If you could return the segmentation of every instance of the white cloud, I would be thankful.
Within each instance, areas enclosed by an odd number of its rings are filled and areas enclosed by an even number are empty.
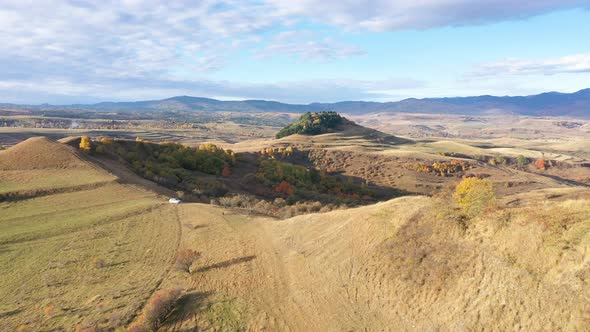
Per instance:
[[[277,7],[282,15],[312,18],[319,22],[355,29],[359,29],[375,31],[388,31],[408,29],[423,29],[446,26],[474,25],[513,19],[520,19],[562,9],[581,8],[590,9],[590,2],[586,0],[545,0],[525,1],[503,0],[403,0],[397,1],[385,0],[352,1],[338,0],[266,0]]]
[[[485,23],[499,20],[523,18],[555,10],[578,7],[588,8],[589,0],[539,0],[535,1],[489,0],[431,0],[409,1],[374,0],[362,1],[338,0],[202,0],[198,1],[116,0],[92,1],[76,0],[1,0],[0,13],[0,100],[48,101],[69,98],[138,99],[164,96],[162,94],[224,95],[301,101],[306,89],[308,97],[304,100],[365,99],[390,95],[379,92],[398,89],[378,86],[362,81],[322,81],[251,85],[205,80],[200,85],[194,82],[199,77],[210,77],[211,72],[223,68],[237,51],[249,51],[257,60],[277,55],[294,57],[307,61],[326,61],[364,54],[363,50],[334,38],[325,31],[301,31],[301,26],[311,20],[322,25],[330,25],[352,29],[376,31],[425,28]],[[334,93],[328,89],[341,89]]]
[[[284,31],[275,35],[269,43],[261,49],[255,51],[255,57],[260,59],[280,55],[291,55],[296,56],[303,60],[329,60],[365,54],[365,52],[358,47],[344,44],[330,37],[319,37],[317,32],[305,30],[307,31]]]
[[[494,76],[503,75],[550,75],[566,73],[590,73],[590,54],[579,54],[550,59],[540,60],[526,60],[511,58],[503,59],[490,63],[478,64],[473,71],[466,76],[470,77]]]

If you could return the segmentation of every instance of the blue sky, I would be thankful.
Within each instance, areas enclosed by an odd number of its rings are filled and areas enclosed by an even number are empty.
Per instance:
[[[180,95],[202,96],[223,99],[269,99],[294,103],[325,102],[348,100],[394,101],[410,97],[462,96],[487,94],[498,95],[524,95],[550,91],[573,92],[590,86],[590,44],[587,40],[590,29],[590,1],[568,0],[540,0],[520,3],[506,0],[343,1],[323,0],[194,1],[189,4],[184,1],[29,1],[1,0],[0,17],[0,102],[29,103],[89,103],[108,100],[134,100],[157,99]]]

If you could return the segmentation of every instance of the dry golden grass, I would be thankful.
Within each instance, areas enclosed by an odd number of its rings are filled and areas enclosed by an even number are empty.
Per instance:
[[[522,207],[488,211],[473,219],[460,224],[452,218],[455,209],[442,214],[437,212],[449,208],[448,203],[425,197],[404,197],[371,206],[296,217],[281,221],[229,214],[221,209],[199,204],[186,204],[180,207],[180,216],[184,225],[182,246],[203,252],[203,258],[197,262],[191,276],[175,274],[164,282],[166,288],[180,287],[187,290],[176,314],[167,321],[166,328],[171,331],[190,329],[253,330],[331,331],[350,330],[480,330],[494,328],[501,330],[544,330],[561,331],[584,330],[589,324],[590,269],[588,251],[590,243],[590,200],[537,201],[544,208]]]
[[[304,215],[284,220],[234,214],[218,207],[202,204],[163,205],[153,193],[112,182],[73,192],[46,194],[31,199],[0,203],[0,296],[0,326],[13,330],[22,325],[33,330],[68,330],[75,326],[119,326],[135,315],[156,289],[184,289],[173,313],[163,321],[165,331],[206,330],[332,331],[353,330],[400,331],[471,330],[522,330],[581,331],[590,326],[590,191],[581,186],[571,186],[551,178],[510,169],[482,166],[483,171],[494,171],[493,180],[515,179],[535,182],[529,187],[541,190],[501,197],[499,207],[488,209],[468,220],[449,201],[421,196],[410,196],[359,208]],[[423,144],[413,151],[411,145],[389,145],[386,149],[376,140],[351,136],[349,141],[332,134],[313,137],[314,144],[325,145],[333,154],[324,156],[349,165],[347,171],[365,172],[387,183],[401,183],[397,175],[408,171],[398,165],[403,151],[434,157],[434,149],[449,148],[448,144]],[[178,247],[203,254],[185,271],[171,271]],[[83,164],[75,169],[98,171],[81,160]],[[240,144],[248,150],[263,142]],[[303,145],[305,137],[290,137]],[[443,187],[444,181],[429,184]],[[66,184],[76,189],[76,182]]]
[[[174,208],[150,192],[112,182],[115,177],[88,164],[67,147],[42,139],[35,139],[16,146],[0,155],[0,165],[10,165],[13,170],[0,172],[20,185],[4,185],[3,190],[27,190],[37,193],[37,197],[0,203],[0,299],[0,330],[13,331],[22,326],[32,331],[74,330],[75,326],[97,326],[103,330],[124,325],[144,303],[167,272],[172,262],[178,243],[179,225]],[[103,180],[103,185],[81,190],[79,186]],[[24,169],[19,171],[15,155],[19,157]],[[68,187],[73,191],[60,193],[58,189]],[[31,150],[31,156],[27,156],[27,150]]]

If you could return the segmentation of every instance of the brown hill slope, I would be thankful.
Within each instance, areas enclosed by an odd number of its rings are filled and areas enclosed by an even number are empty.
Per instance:
[[[187,226],[183,231],[183,246],[204,252],[204,258],[194,267],[195,273],[187,278],[175,276],[164,283],[164,287],[181,287],[189,290],[177,313],[168,322],[166,331],[182,331],[197,327],[205,329],[319,331],[424,331],[447,330],[541,330],[562,331],[585,330],[590,322],[590,254],[590,205],[588,200],[540,201],[533,206],[498,210],[473,221],[465,228],[438,212],[443,208],[434,199],[423,197],[404,197],[371,206],[295,217],[281,222],[230,214],[221,209],[199,204],[187,204],[179,207],[181,220]]]
[[[76,168],[88,166],[76,154],[75,150],[65,145],[50,140],[45,137],[32,137],[4,151],[0,151],[0,170],[14,170],[37,169],[62,168]]]
[[[17,199],[53,193],[69,191],[98,186],[114,181],[116,177],[86,160],[75,148],[52,141],[44,137],[34,137],[20,143],[8,149],[0,152],[0,201],[7,199]]]

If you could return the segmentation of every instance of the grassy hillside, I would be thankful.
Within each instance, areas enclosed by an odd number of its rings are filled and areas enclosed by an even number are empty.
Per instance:
[[[152,193],[115,182],[116,178],[90,164],[67,146],[40,138],[26,141],[0,154],[0,163],[4,168],[0,173],[0,188],[8,201],[0,202],[0,292],[0,326],[7,331],[14,331],[18,328],[29,331],[70,331],[87,326],[96,326],[103,330],[124,325],[143,304],[168,270],[177,247],[179,225],[174,209]]]
[[[295,217],[281,222],[232,214],[204,205],[185,205],[180,208],[181,220],[191,226],[183,234],[183,245],[203,252],[205,257],[196,264],[194,275],[168,278],[164,283],[165,287],[181,287],[190,290],[179,304],[177,312],[167,321],[166,328],[177,331],[194,329],[326,331],[330,330],[409,331],[438,330],[482,330],[492,327],[502,330],[541,330],[564,331],[585,330],[590,322],[587,299],[590,293],[588,260],[590,205],[588,200],[533,200],[534,205],[515,208],[497,208],[460,224],[455,220],[447,202],[425,197],[400,198],[370,206]]]
[[[56,143],[42,137],[29,139],[9,149],[0,152],[0,200],[21,196],[30,197],[42,193],[66,191],[78,188],[87,188],[100,185],[115,180],[113,176],[83,161],[76,150],[68,146]]]

